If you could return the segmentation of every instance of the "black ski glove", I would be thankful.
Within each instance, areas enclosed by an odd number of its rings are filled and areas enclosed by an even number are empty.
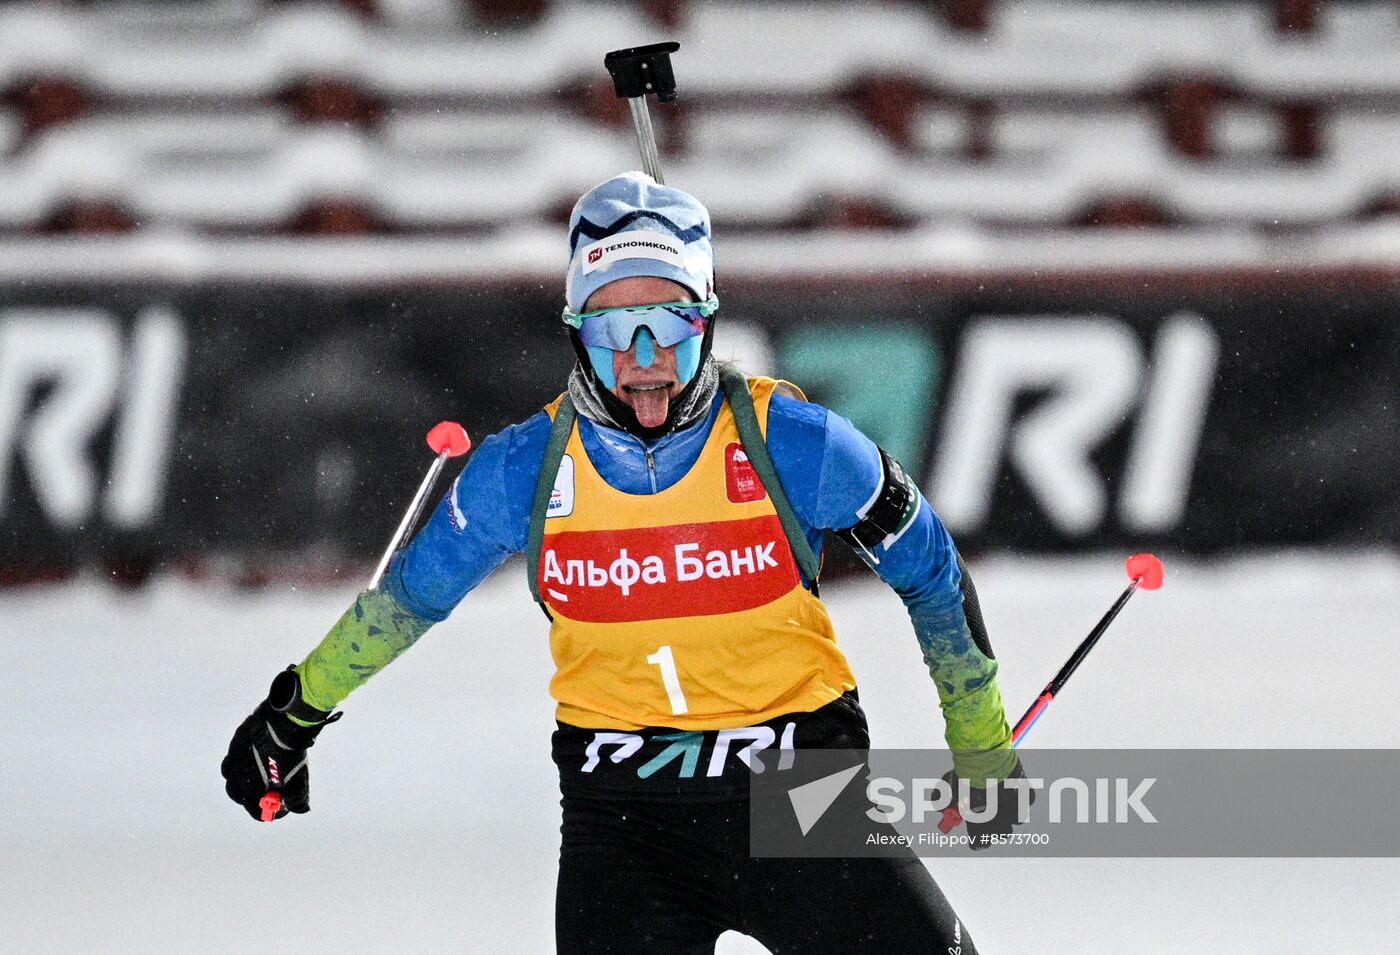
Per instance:
[[[307,750],[325,725],[340,718],[341,714],[316,710],[301,700],[300,678],[292,665],[273,680],[268,696],[236,730],[221,766],[227,795],[258,821],[271,821],[292,812],[309,813],[309,771],[306,764]],[[290,716],[315,725],[303,726],[293,721]]]
[[[1020,790],[998,783],[996,787],[996,812],[992,819],[980,823],[965,819],[969,837],[969,847],[973,850],[980,850],[997,844],[998,837],[1009,835],[1014,825],[1022,824],[1028,820],[1019,818]],[[972,811],[980,813],[986,806],[988,789],[968,786],[970,807]],[[958,778],[953,770],[943,776],[952,788],[955,797],[960,794]],[[1025,772],[1018,759],[1017,765],[1007,778],[1025,778]],[[1027,805],[1035,803],[1035,789],[1027,789],[1028,797]]]

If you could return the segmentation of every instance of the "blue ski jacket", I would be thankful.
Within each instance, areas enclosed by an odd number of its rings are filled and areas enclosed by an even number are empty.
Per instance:
[[[401,628],[406,635],[394,655],[435,622],[445,619],[472,589],[511,555],[526,550],[531,505],[552,423],[544,411],[483,440],[423,528],[391,564],[381,587],[419,623]],[[903,598],[945,714],[947,742],[957,758],[959,751],[998,752],[995,759],[978,761],[987,775],[1000,778],[1016,766],[996,679],[997,661],[973,640],[963,608],[962,582],[954,543],[926,499],[921,497],[916,519],[894,543],[875,548],[873,570]],[[849,528],[879,485],[883,474],[878,448],[846,419],[816,404],[779,394],[771,400],[766,439],[777,473],[814,552],[821,553],[823,530]],[[607,483],[629,494],[657,493],[676,483],[696,462],[724,398],[718,393],[707,415],[695,424],[650,442],[579,416],[580,437],[592,463]],[[361,680],[373,671],[361,664]],[[334,705],[328,690],[322,705]]]
[[[508,557],[526,548],[531,504],[552,422],[543,411],[484,440],[421,532],[391,566],[386,585],[398,602],[426,620],[444,620],[465,596]],[[767,430],[768,445],[779,477],[814,552],[821,553],[823,529],[845,529],[857,523],[857,511],[870,499],[882,477],[878,448],[844,418],[818,405],[779,394],[772,401]],[[594,466],[610,485],[629,494],[644,495],[666,490],[688,472],[698,458],[724,397],[718,393],[705,419],[651,442],[579,417],[580,436]],[[900,594],[916,619],[954,623],[961,614],[960,579],[953,542],[925,500],[913,526],[888,551],[877,547],[875,571]]]

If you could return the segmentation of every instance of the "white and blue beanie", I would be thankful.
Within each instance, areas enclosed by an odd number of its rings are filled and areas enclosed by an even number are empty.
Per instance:
[[[661,277],[677,282],[689,289],[697,301],[705,301],[713,291],[714,269],[709,212],[696,198],[681,190],[660,184],[644,173],[634,171],[615,176],[590,189],[573,207],[569,225],[570,259],[566,280],[566,306],[575,313],[582,312],[589,297],[602,286],[619,279],[637,276]]]

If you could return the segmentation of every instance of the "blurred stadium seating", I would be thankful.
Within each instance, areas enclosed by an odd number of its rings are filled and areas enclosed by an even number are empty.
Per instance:
[[[303,578],[376,555],[389,488],[414,486],[416,463],[397,438],[451,414],[485,434],[552,398],[572,359],[557,324],[566,214],[582,190],[640,162],[630,119],[601,66],[605,51],[675,37],[680,103],[654,109],[668,180],[701,196],[713,212],[731,355],[792,376],[890,447],[936,489],[945,461],[974,461],[978,526],[954,528],[964,547],[1051,549],[1160,545],[1206,553],[1227,547],[1400,541],[1393,493],[1400,261],[1400,2],[1391,0],[703,0],[0,0],[0,519],[0,581],[41,579],[97,560],[115,579],[139,583],[162,561],[235,558],[258,581],[284,556]],[[975,455],[943,451],[945,434],[985,435]]]
[[[669,37],[679,39],[680,106],[658,110],[668,175],[707,198],[719,228],[731,233],[959,226],[993,233],[1106,226],[1231,228],[1266,234],[1361,223],[1400,212],[1400,12],[1395,2],[915,2],[805,3],[371,0],[337,3],[214,1],[125,3],[23,2],[0,5],[0,235],[128,233],[154,229],[204,235],[475,236],[510,226],[557,223],[581,189],[637,161],[631,127],[600,66],[604,50]]]

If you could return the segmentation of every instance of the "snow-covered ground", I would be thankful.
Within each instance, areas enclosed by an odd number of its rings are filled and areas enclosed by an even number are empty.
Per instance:
[[[541,953],[551,951],[558,804],[548,745],[552,722],[546,626],[513,563],[463,604],[454,617],[347,703],[346,716],[312,751],[312,814],[259,826],[225,799],[217,767],[230,734],[279,668],[302,657],[352,598],[348,591],[246,593],[171,578],[130,594],[94,581],[0,595],[0,952],[452,952]],[[1400,685],[1400,558],[1375,555],[1280,555],[1215,563],[1169,563],[1166,588],[1136,597],[1037,730],[1035,745],[1050,747],[1400,747],[1400,725],[1388,715]],[[1400,936],[1400,860],[1037,860],[972,858],[934,861],[934,873],[984,952],[1390,952]],[[1064,560],[1000,558],[974,564],[1010,710],[1020,712],[1125,582],[1118,558]],[[828,587],[828,602],[857,674],[877,745],[917,747],[942,740],[934,693],[898,600],[874,580]],[[1326,825],[1326,791],[1303,783],[1297,791],[1256,795],[1295,801],[1300,825]],[[754,942],[730,934],[719,945],[724,953],[763,951]]]

